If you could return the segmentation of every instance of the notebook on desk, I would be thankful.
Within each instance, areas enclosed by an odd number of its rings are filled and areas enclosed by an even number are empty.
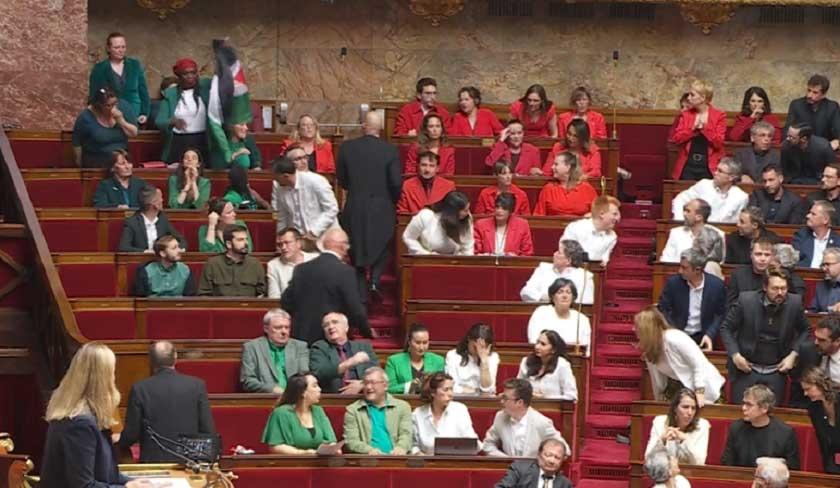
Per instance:
[[[474,438],[452,437],[436,437],[435,440],[434,454],[445,456],[471,456],[476,455],[479,451],[478,439]]]

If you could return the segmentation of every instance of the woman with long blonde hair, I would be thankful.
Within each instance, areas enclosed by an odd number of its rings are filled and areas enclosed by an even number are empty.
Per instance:
[[[119,423],[117,412],[121,396],[115,385],[115,355],[106,345],[96,342],[83,344],[74,356],[68,370],[57,389],[53,393],[47,406],[46,419],[49,424],[44,452],[40,486],[44,488],[69,488],[99,486],[124,486],[131,488],[151,486],[147,480],[130,480],[118,472],[116,453],[113,448],[110,429]]]
[[[724,380],[715,366],[711,364],[694,340],[683,331],[671,327],[663,315],[655,306],[651,304],[634,316],[634,331],[639,341],[638,345],[643,359],[647,364],[655,400],[668,400],[669,379],[681,383],[683,387],[691,389],[697,395],[697,408],[702,408],[705,403],[713,403],[718,400]]]

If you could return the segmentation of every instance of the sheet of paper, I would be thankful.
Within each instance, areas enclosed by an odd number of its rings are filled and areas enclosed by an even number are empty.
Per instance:
[[[273,128],[273,124],[274,120],[273,121],[272,107],[267,105],[262,105],[262,110],[263,130],[270,130]]]
[[[192,488],[186,478],[178,478],[170,477],[168,478],[150,478],[149,480],[154,488]]]

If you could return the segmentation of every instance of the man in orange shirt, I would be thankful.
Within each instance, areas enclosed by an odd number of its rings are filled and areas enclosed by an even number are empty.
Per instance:
[[[439,159],[438,155],[430,151],[426,151],[418,154],[418,175],[409,179],[404,182],[400,199],[397,205],[397,214],[415,214],[428,205],[438,202],[449,192],[455,190],[455,183],[446,179],[437,177]]]
[[[402,106],[399,111],[396,120],[394,132],[394,136],[417,136],[424,116],[429,113],[435,113],[441,116],[443,120],[444,126],[448,126],[450,116],[447,110],[442,106],[436,104],[437,90],[436,79],[425,77],[417,81],[416,88],[416,100]]]

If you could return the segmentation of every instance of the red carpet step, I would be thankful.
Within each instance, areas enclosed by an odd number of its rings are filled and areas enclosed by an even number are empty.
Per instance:
[[[598,439],[614,441],[617,435],[629,436],[630,432],[630,416],[616,415],[587,415],[584,435],[586,440]]]
[[[597,325],[598,344],[633,344],[637,340],[633,331],[633,325],[630,323],[622,323],[602,322]]]
[[[594,391],[614,391],[639,390],[641,386],[642,369],[636,368],[600,366],[596,366],[591,369],[590,376],[590,388]]]
[[[600,484],[605,479],[619,480],[627,483],[629,476],[629,458],[630,450],[628,445],[619,444],[612,440],[586,439],[580,458],[582,463],[581,472],[581,483],[587,479],[596,479],[599,487],[607,485]]]
[[[639,352],[634,346],[626,344],[605,344],[597,346],[596,366],[607,366],[633,368],[638,368],[643,367],[643,361],[640,359]]]
[[[603,295],[605,303],[638,302],[644,302],[643,306],[648,305],[651,301],[651,283],[649,280],[639,279],[630,280],[622,279],[613,279],[611,275],[606,282],[603,291]],[[638,278],[643,278],[647,275],[642,275]]]
[[[630,414],[631,407],[631,403],[641,399],[641,390],[609,390],[607,391],[594,391],[590,392],[590,403],[589,412],[593,415],[610,415],[625,416]]]
[[[601,318],[602,322],[620,323],[632,325],[634,316],[645,306],[638,302],[630,302],[630,304],[626,303],[614,304],[617,306],[604,306],[601,311]]]

